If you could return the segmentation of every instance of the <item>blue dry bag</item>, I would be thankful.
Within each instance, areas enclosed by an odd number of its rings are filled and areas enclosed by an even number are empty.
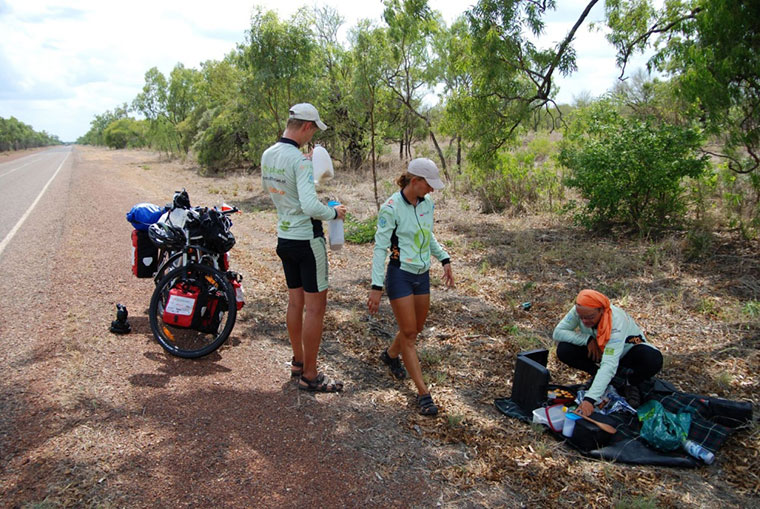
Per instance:
[[[135,229],[142,231],[147,231],[150,225],[157,222],[166,209],[151,203],[140,203],[133,206],[131,210],[126,215],[127,221],[131,223]]]

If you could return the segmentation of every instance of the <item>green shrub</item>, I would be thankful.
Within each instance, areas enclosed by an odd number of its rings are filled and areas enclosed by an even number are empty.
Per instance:
[[[110,123],[104,131],[104,141],[107,146],[114,149],[133,148],[141,147],[146,145],[144,125],[140,122],[130,118],[121,118]]]
[[[760,301],[752,300],[746,302],[742,307],[742,312],[748,317],[752,319],[757,319],[760,315]]]
[[[347,214],[344,223],[344,236],[346,241],[356,244],[363,244],[373,242],[375,234],[377,216],[374,215],[364,220],[358,220],[352,214]]]
[[[563,191],[561,178],[552,159],[548,157],[553,152],[553,145],[546,136],[537,136],[523,148],[512,151],[504,149],[480,161],[474,161],[468,165],[465,172],[480,201],[482,210],[487,213],[510,209],[518,212],[544,204],[550,208],[554,208],[554,202],[562,197]]]
[[[760,226],[760,173],[740,174],[731,170],[725,165],[721,165],[720,178],[724,210],[728,217],[728,226],[737,229],[746,240],[751,240],[757,237]]]
[[[202,173],[210,172],[215,173],[230,167],[241,164],[244,158],[244,152],[247,136],[239,125],[239,120],[234,110],[224,109],[206,111],[202,118],[193,147],[196,152],[198,162],[203,169]]]
[[[698,178],[708,165],[707,156],[697,153],[702,141],[701,134],[694,129],[662,123],[650,118],[642,120],[623,116],[608,102],[602,101],[577,114],[562,143],[558,161],[571,171],[566,184],[578,189],[587,202],[576,217],[579,222],[589,227],[608,226],[619,224],[644,232],[681,221],[686,213],[681,182],[684,177]]]
[[[686,238],[686,242],[684,250],[684,256],[687,261],[698,261],[709,257],[713,253],[714,237],[712,232],[701,229],[696,229],[687,233]]]

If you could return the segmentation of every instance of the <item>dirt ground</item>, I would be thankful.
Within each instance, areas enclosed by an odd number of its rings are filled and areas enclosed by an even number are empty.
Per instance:
[[[760,434],[756,423],[732,436],[711,466],[692,469],[629,466],[586,459],[540,430],[503,416],[493,406],[494,398],[509,396],[516,353],[551,344],[551,332],[581,287],[596,287],[630,312],[666,357],[661,377],[686,391],[758,403],[760,261],[757,243],[741,242],[729,233],[715,234],[707,251],[696,258],[684,233],[653,240],[598,237],[571,226],[564,218],[543,214],[514,217],[479,214],[472,198],[452,186],[436,195],[436,236],[452,256],[457,288],[446,291],[434,266],[431,314],[418,346],[424,372],[442,413],[434,419],[416,415],[412,382],[395,382],[377,358],[396,332],[387,299],[375,318],[366,313],[372,246],[350,244],[330,255],[330,291],[320,359],[322,369],[347,383],[343,394],[307,396],[289,378],[290,349],[284,324],[286,291],[275,249],[275,213],[256,173],[217,178],[200,177],[191,165],[167,161],[154,153],[75,147],[71,165],[48,191],[57,199],[61,221],[53,225],[29,222],[5,254],[0,334],[7,346],[0,357],[0,502],[5,507],[583,507],[751,507],[760,497]],[[133,278],[130,269],[130,226],[124,215],[137,202],[167,203],[180,188],[187,188],[193,205],[235,204],[245,212],[233,217],[237,246],[231,251],[232,268],[243,274],[247,301],[228,343],[209,357],[193,361],[167,356],[152,337],[146,313],[154,282]],[[340,173],[319,194],[340,199],[359,220],[375,212],[371,182],[366,177]],[[127,305],[132,332],[122,337],[108,332],[117,302]],[[549,366],[555,383],[577,383],[583,377],[559,365],[552,352]],[[381,170],[380,195],[389,196],[401,164],[387,163]],[[528,313],[519,306],[527,300],[534,304]]]

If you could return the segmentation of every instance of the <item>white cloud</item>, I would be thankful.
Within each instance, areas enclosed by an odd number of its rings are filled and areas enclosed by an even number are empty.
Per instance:
[[[135,0],[128,2],[111,2],[100,0],[8,0],[0,4],[0,117],[13,116],[39,130],[44,130],[66,141],[73,141],[87,131],[94,116],[133,100],[142,88],[145,72],[155,66],[166,76],[177,63],[196,68],[205,60],[222,58],[244,40],[256,0],[216,0],[209,2],[188,2],[184,0]],[[586,89],[597,95],[609,87],[616,76],[613,51],[600,34],[595,36],[584,34],[578,37],[576,48],[579,58],[579,72],[570,79],[559,78],[560,101],[568,101]],[[300,6],[331,5],[345,18],[344,32],[362,18],[380,21],[383,8],[382,0],[359,1],[355,0],[281,0],[264,4],[262,8],[277,10],[281,18],[288,19]],[[573,19],[563,24],[550,18],[543,41],[553,42],[561,39],[586,3],[579,0],[562,0],[556,18]],[[441,12],[449,24],[475,2],[450,0],[430,0],[430,5]],[[602,17],[602,8],[598,5],[592,13],[598,20]]]

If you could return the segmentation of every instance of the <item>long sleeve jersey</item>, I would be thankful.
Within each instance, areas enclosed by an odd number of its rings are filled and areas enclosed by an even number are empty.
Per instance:
[[[282,137],[277,143],[267,149],[262,156],[262,183],[264,190],[268,191],[277,209],[279,238],[297,240],[310,240],[314,238],[324,236],[321,220],[330,220],[336,217],[336,211],[318,200],[314,183],[312,162],[299,149],[295,141]]]
[[[449,263],[449,255],[441,247],[432,233],[434,205],[429,195],[419,201],[416,205],[412,205],[401,192],[397,191],[381,207],[378,217],[372,267],[372,288],[383,288],[386,255],[390,249],[390,263],[410,273],[421,274],[429,270],[430,266],[431,254],[444,264]]]
[[[637,344],[645,344],[650,347],[657,348],[648,343],[644,334],[632,318],[623,310],[617,306],[611,305],[612,316],[611,335],[602,355],[599,369],[587,393],[586,397],[596,402],[602,395],[617,371],[619,360],[625,355]],[[553,339],[557,342],[566,342],[581,346],[586,346],[591,336],[596,341],[597,329],[585,327],[580,319],[574,305],[553,331]]]

